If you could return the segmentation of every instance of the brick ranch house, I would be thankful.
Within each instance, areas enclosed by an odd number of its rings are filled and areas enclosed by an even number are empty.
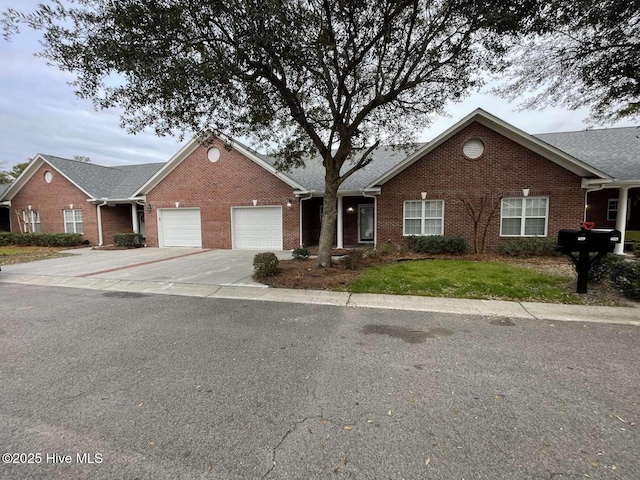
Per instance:
[[[488,227],[487,246],[492,249],[515,237],[554,236],[560,228],[577,228],[585,218],[603,228],[640,229],[640,129],[632,127],[537,135],[529,135],[479,108],[430,142],[403,148],[381,147],[373,153],[373,162],[347,179],[339,189],[336,246],[391,242],[399,245],[407,235],[461,235],[471,241],[473,226],[462,199],[477,207],[483,198],[497,203],[496,213]],[[108,167],[38,154],[22,174],[0,197],[12,231],[79,232],[93,245],[109,244],[117,232],[139,232],[146,236],[147,247],[174,246],[229,249],[278,250],[318,244],[324,180],[322,164],[317,158],[307,161],[305,167],[281,173],[274,168],[274,160],[235,141],[213,138],[205,145],[195,139],[189,142],[166,163]]]

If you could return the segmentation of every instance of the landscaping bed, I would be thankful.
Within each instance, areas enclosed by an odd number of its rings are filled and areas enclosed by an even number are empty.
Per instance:
[[[523,258],[492,253],[480,255],[473,254],[455,255],[426,255],[403,251],[396,251],[383,256],[365,256],[357,269],[348,269],[336,261],[331,267],[317,268],[314,258],[303,260],[283,260],[278,263],[278,274],[260,280],[271,287],[331,290],[340,291],[418,295],[520,301],[618,306],[635,304],[620,295],[617,291],[605,283],[589,283],[589,294],[576,295],[576,276],[574,268],[565,258],[560,256]]]

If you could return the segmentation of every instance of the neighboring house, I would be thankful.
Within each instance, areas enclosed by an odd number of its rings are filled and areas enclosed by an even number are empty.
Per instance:
[[[596,221],[598,227],[640,228],[640,129],[623,128],[547,134],[532,136],[481,110],[476,110],[430,142],[401,148],[379,147],[373,154],[373,162],[347,179],[339,189],[336,246],[387,242],[401,244],[407,235],[459,234],[471,240],[474,225],[462,200],[477,208],[483,200],[497,209],[487,231],[487,247],[494,248],[514,237],[554,236],[560,228],[577,228],[584,219]],[[104,167],[39,154],[0,199],[11,202],[11,210],[22,216],[21,224],[43,231],[77,231],[78,209],[85,237],[93,243],[111,243],[113,232],[145,230],[147,246],[180,246],[234,249],[276,250],[318,244],[325,176],[320,159],[309,159],[304,167],[285,172],[276,171],[273,160],[235,141],[213,138],[205,145],[194,138],[165,164]],[[17,219],[12,218],[12,230],[18,230]]]
[[[142,198],[130,195],[164,164],[149,164],[108,167],[48,155],[38,154],[10,187],[5,192],[2,199],[9,203],[11,212],[10,218],[12,231],[82,233],[91,244],[97,245],[113,243],[113,234],[121,232],[139,231],[143,227],[143,213]]]

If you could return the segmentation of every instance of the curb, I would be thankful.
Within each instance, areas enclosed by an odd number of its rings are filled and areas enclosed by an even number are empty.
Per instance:
[[[370,308],[431,313],[441,313],[493,317],[503,317],[536,320],[597,323],[640,327],[640,307],[613,307],[485,300],[373,294],[351,294],[347,292],[338,292],[318,290],[283,289],[264,288],[263,286],[229,285],[216,285],[122,280],[94,278],[9,274],[3,273],[0,283],[76,288],[107,291],[113,291],[213,298],[339,306],[357,308]]]

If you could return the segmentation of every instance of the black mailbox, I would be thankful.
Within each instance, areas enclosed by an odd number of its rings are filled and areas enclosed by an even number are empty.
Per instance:
[[[620,243],[621,234],[618,230],[606,229],[579,230],[563,229],[558,232],[558,245],[564,250],[575,252],[585,249],[590,252],[613,252],[616,243]]]
[[[615,244],[620,243],[621,239],[621,234],[618,230],[608,229],[591,229],[583,228],[579,230],[565,229],[560,230],[558,234],[558,250],[565,255],[569,256],[575,264],[578,275],[577,288],[577,293],[587,293],[587,285],[589,270],[594,261],[610,252],[614,251]],[[573,254],[573,252],[578,252],[578,258]],[[595,253],[595,256],[591,257],[590,253]]]

